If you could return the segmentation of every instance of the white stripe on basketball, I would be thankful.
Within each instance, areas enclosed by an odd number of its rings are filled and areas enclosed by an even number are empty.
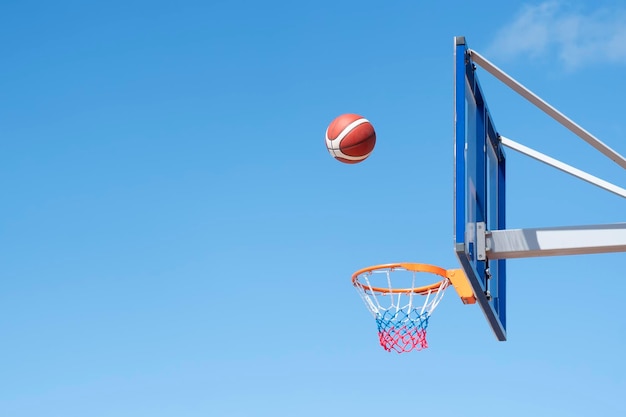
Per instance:
[[[346,135],[355,128],[359,125],[364,123],[368,123],[368,119],[362,118],[356,120],[345,127],[339,135],[333,141],[341,142]]]
[[[336,157],[348,160],[354,161],[358,161],[366,159],[372,152],[367,153],[366,155],[358,156],[353,156],[347,155],[343,153],[338,149],[330,151],[331,150],[329,150],[334,157]]]
[[[358,161],[363,160],[369,156],[373,151],[373,150],[365,155],[359,156],[353,156],[347,155],[342,152],[340,148],[342,139],[346,136],[355,128],[360,125],[364,123],[370,123],[366,118],[361,118],[352,122],[344,128],[336,138],[332,140],[328,138],[328,128],[327,128],[325,136],[326,145],[328,149],[331,156],[353,161]]]

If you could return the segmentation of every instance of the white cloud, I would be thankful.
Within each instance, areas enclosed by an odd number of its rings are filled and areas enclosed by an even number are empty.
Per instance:
[[[609,63],[626,64],[626,8],[614,9],[603,8],[590,11],[580,10],[568,10],[562,1],[549,1],[536,5],[525,5],[513,21],[508,23],[498,32],[491,46],[487,48],[489,55],[505,58],[530,57],[536,59],[554,56],[570,71],[591,64],[604,64]]]

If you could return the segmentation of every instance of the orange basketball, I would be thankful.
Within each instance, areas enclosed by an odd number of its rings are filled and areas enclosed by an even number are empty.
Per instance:
[[[352,164],[358,163],[366,159],[372,152],[375,146],[376,140],[376,134],[373,126],[368,120],[357,114],[343,114],[334,119],[328,126],[325,139],[327,148],[330,154],[335,158],[343,163]]]

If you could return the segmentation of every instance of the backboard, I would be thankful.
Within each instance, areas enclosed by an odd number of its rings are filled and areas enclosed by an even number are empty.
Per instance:
[[[472,60],[464,37],[456,37],[454,45],[454,231],[455,252],[464,271],[471,283],[477,300],[498,340],[506,341],[506,267],[504,259],[490,259],[486,257],[485,239],[479,239],[486,231],[505,230],[505,154],[476,74],[476,67]]]

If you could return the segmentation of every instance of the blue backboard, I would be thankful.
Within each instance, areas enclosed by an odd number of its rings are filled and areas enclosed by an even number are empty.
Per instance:
[[[506,341],[506,267],[504,259],[490,261],[484,254],[486,249],[480,247],[485,240],[476,238],[487,231],[505,230],[505,155],[476,74],[476,67],[472,60],[464,37],[456,37],[454,45],[454,138],[454,227],[455,251],[461,265],[472,285],[478,303],[481,307],[498,340]]]

